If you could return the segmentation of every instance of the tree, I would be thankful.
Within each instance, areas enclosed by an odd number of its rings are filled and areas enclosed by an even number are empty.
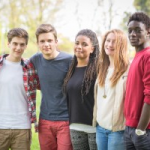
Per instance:
[[[121,25],[122,29],[125,31],[127,31],[127,25],[130,15],[131,17],[131,12],[124,12],[124,16],[123,20],[120,25]]]
[[[150,0],[134,0],[134,5],[136,9],[136,10],[141,11],[143,11],[149,15],[150,15]]]
[[[6,34],[8,30],[15,27],[21,27],[27,30],[29,34],[29,46],[27,47],[31,46],[31,48],[36,49],[36,43],[35,32],[37,27],[42,23],[50,23],[54,25],[55,21],[55,16],[61,7],[63,0],[25,0],[27,1],[21,0],[7,0],[9,1],[4,0],[0,0],[1,1],[0,6],[0,15],[1,13],[0,22],[0,26],[3,31],[3,27],[6,32],[6,33],[0,33],[0,37],[4,37],[5,34],[5,39],[6,41]],[[0,42],[0,44],[5,45],[4,49],[7,49],[5,44],[3,43],[5,42]]]

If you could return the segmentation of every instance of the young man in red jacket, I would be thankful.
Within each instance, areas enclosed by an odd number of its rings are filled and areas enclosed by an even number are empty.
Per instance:
[[[125,107],[126,127],[125,131],[125,135],[126,149],[129,150],[150,150],[150,19],[147,15],[142,12],[136,12],[129,18],[128,25],[128,35],[130,42],[133,47],[135,47],[136,53],[136,54],[131,64],[128,76],[126,88]]]

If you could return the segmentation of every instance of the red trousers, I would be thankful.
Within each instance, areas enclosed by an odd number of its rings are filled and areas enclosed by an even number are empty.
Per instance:
[[[69,122],[67,121],[51,121],[40,119],[39,124],[39,141],[41,150],[73,150],[70,137]]]

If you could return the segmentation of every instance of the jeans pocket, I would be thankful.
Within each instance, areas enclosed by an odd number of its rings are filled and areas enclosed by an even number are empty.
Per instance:
[[[134,143],[138,149],[141,149],[150,147],[150,145],[149,138],[147,134],[141,135],[137,136],[139,135],[134,134]]]

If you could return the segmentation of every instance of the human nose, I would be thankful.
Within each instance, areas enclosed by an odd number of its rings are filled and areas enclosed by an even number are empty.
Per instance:
[[[136,33],[133,29],[130,33],[131,36],[135,36],[136,34]]]
[[[114,44],[111,40],[108,44],[109,47],[113,47]]]
[[[22,48],[21,45],[18,44],[16,48],[18,50],[20,50]]]
[[[82,49],[80,48],[82,47],[81,44],[78,44],[77,46],[76,44],[76,48]]]
[[[44,45],[47,46],[50,44],[47,42],[45,42]]]

